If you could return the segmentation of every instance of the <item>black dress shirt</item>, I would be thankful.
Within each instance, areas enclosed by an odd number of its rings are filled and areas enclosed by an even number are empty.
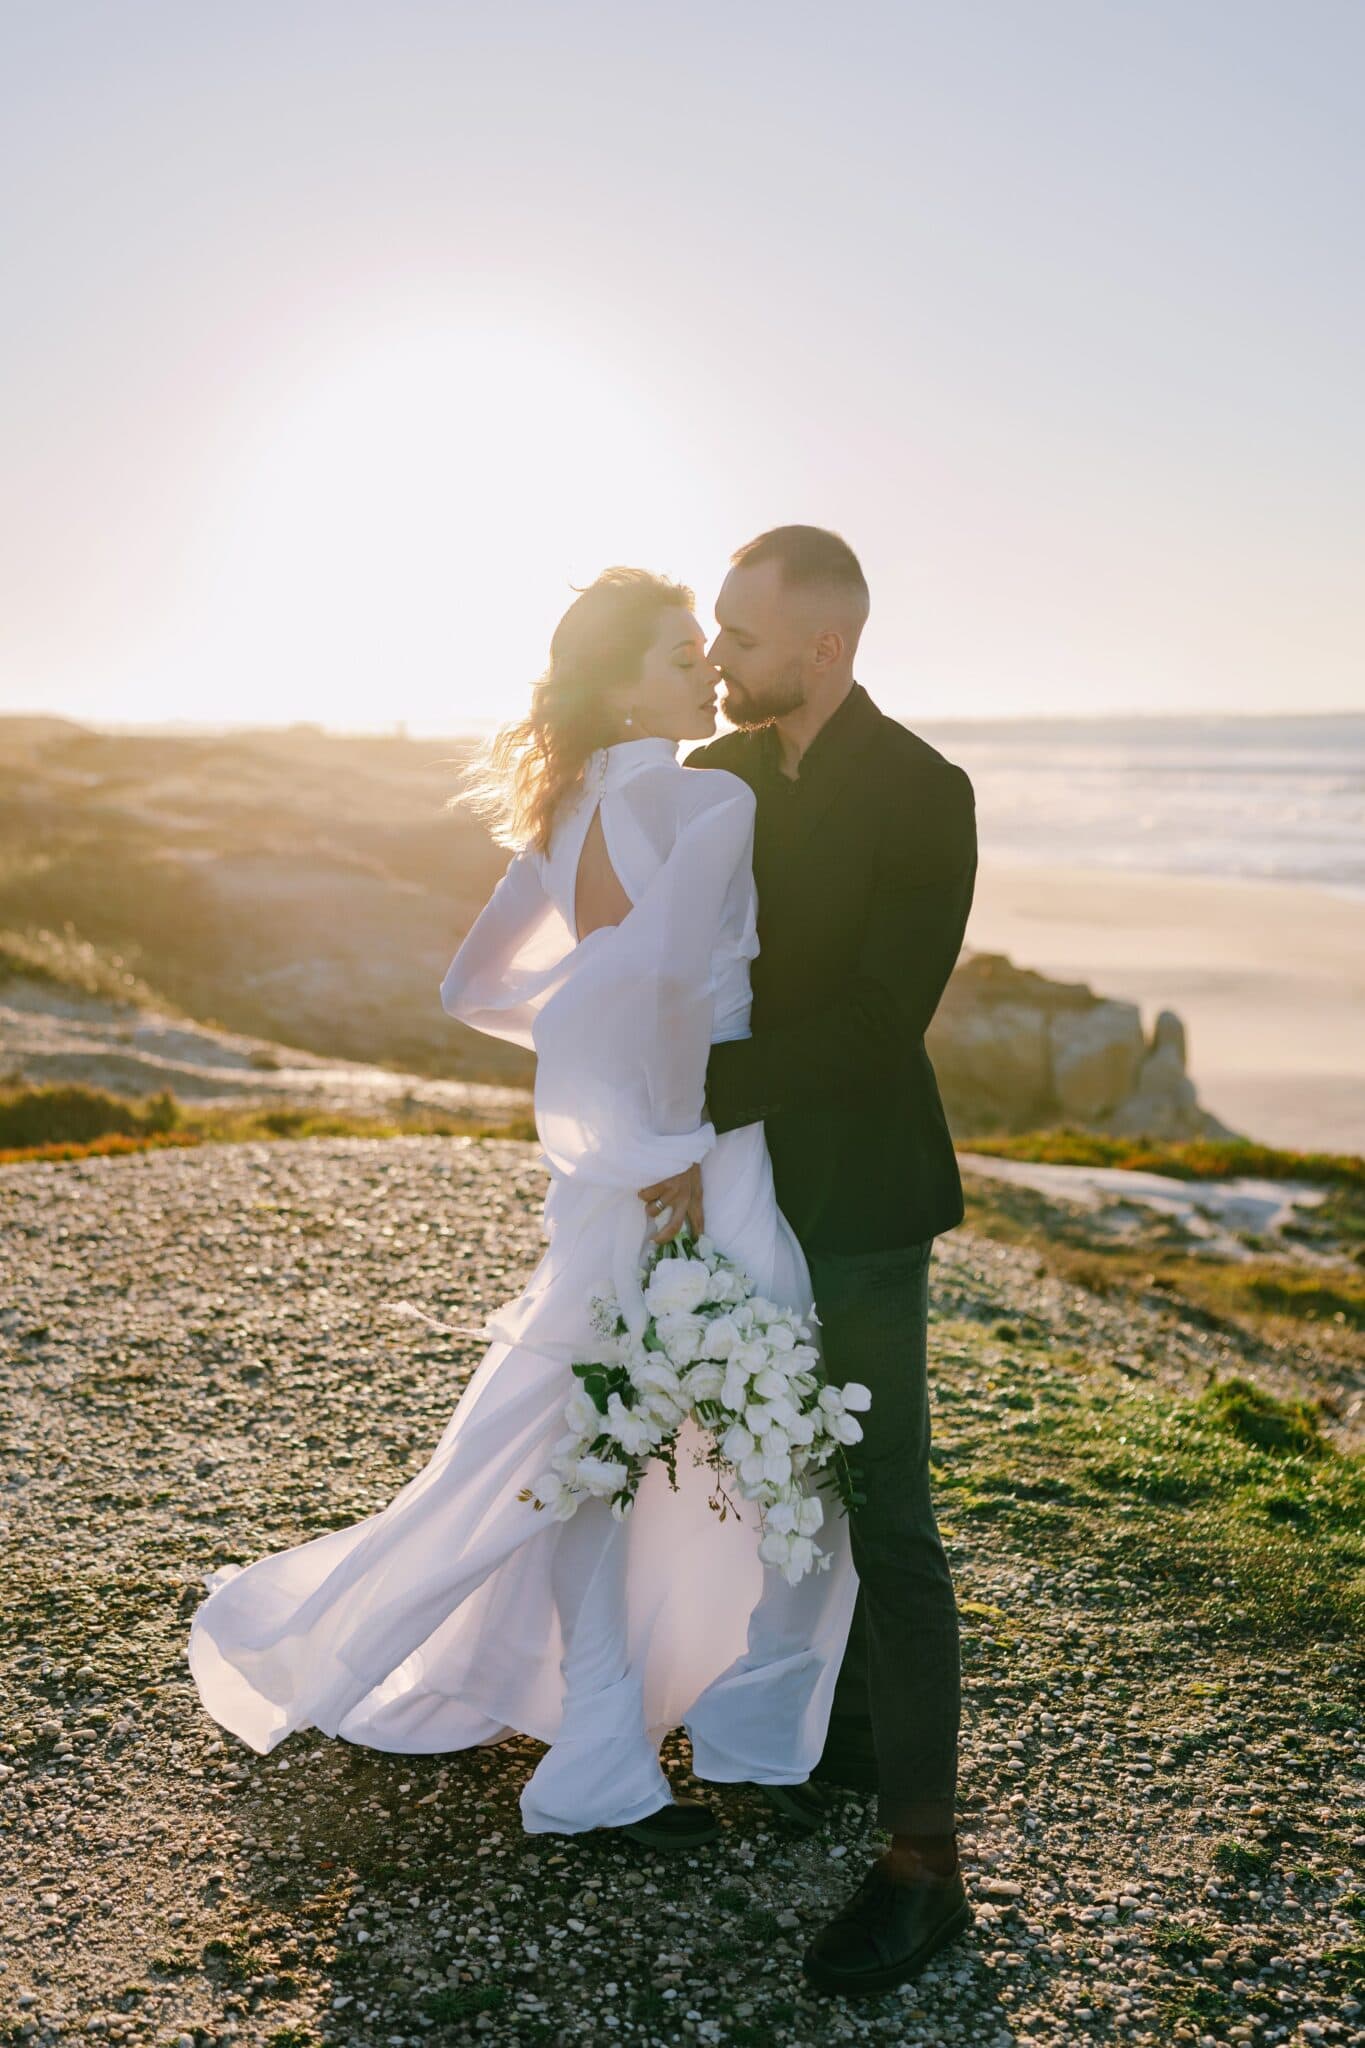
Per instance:
[[[707,1076],[708,1112],[719,1131],[763,1120],[773,1163],[778,1201],[808,1252],[872,1251],[920,1242],[956,1225],[964,1213],[956,1159],[923,1037],[960,951],[975,882],[976,842],[972,788],[964,772],[879,710],[857,684],[804,753],[796,778],[784,776],[773,728],[728,734],[691,754],[688,765],[727,769],[749,783],[757,799],[755,854],[760,952],[753,966],[752,1037],[712,1047]]]

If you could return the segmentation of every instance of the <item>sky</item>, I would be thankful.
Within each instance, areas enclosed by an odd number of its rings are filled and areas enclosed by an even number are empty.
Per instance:
[[[835,526],[862,556],[874,602],[858,674],[887,709],[908,718],[1329,709],[1365,706],[1365,266],[1365,6],[1350,0],[791,0],[651,7],[610,0],[232,0],[0,0],[0,708],[113,722],[319,722],[339,728],[463,732],[518,713],[571,591],[610,562],[635,562],[694,584],[705,624],[732,548],[787,519]]]

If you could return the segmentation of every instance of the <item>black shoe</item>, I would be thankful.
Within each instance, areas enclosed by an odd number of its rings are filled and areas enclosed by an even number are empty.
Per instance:
[[[914,1977],[937,1952],[968,1927],[971,1916],[961,1876],[906,1885],[896,1883],[875,1863],[844,1908],[818,1932],[802,1960],[807,1979],[820,1991],[858,1996],[885,1992]]]
[[[879,1779],[875,1759],[850,1753],[826,1752],[811,1772],[811,1781],[820,1784],[828,1784],[865,1794],[875,1794],[879,1788]]]
[[[797,1784],[753,1784],[751,1789],[759,1793],[791,1832],[801,1835],[812,1835],[823,1827],[833,1807],[832,1798],[822,1787],[808,1780]]]
[[[651,1850],[687,1850],[710,1841],[720,1833],[720,1825],[711,1809],[698,1801],[678,1800],[665,1805],[643,1819],[607,1830]]]

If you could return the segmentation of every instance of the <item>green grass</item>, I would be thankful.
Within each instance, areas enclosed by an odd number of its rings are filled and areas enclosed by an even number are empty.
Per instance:
[[[1088,1373],[1067,1381],[1038,1346],[1015,1344],[999,1360],[988,1399],[951,1408],[952,1443],[935,1456],[943,1519],[954,1527],[989,1521],[1023,1552],[1089,1556],[1101,1569],[1143,1581],[1145,1608],[1168,1619],[1195,1618],[1219,1637],[1301,1646],[1325,1639],[1351,1641],[1365,1636],[1365,1459],[1338,1451],[1310,1403],[1279,1399],[1243,1376],[1219,1380],[1197,1396],[1112,1390]],[[1011,1431],[1009,1459],[1002,1462],[995,1418],[1016,1386],[1039,1396],[1027,1431]]]
[[[1221,1841],[1214,1847],[1213,1858],[1215,1868],[1224,1876],[1240,1881],[1265,1879],[1273,1868],[1274,1858],[1273,1851],[1261,1845],[1248,1844],[1229,1838]]]
[[[494,2011],[506,2002],[507,1990],[499,1984],[442,1989],[428,1995],[423,2008],[429,2018],[439,2024],[450,2024],[481,2013]]]
[[[1247,1177],[1296,1180],[1353,1189],[1365,1195],[1365,1159],[1355,1155],[1280,1149],[1241,1139],[1171,1142],[1109,1137],[1083,1131],[1062,1129],[971,1139],[962,1149],[985,1155],[1033,1162],[1141,1170],[1189,1180]]]
[[[84,1144],[111,1135],[126,1137],[161,1137],[177,1129],[183,1119],[174,1097],[166,1092],[144,1100],[119,1097],[106,1091],[74,1085],[9,1089],[0,1094],[0,1149],[17,1150],[52,1144]]]
[[[1000,1242],[1028,1247],[1056,1277],[1108,1300],[1131,1296],[1150,1302],[1155,1295],[1197,1327],[1223,1329],[1276,1347],[1308,1341],[1319,1358],[1355,1368],[1360,1358],[1360,1331],[1365,1328],[1365,1241],[1358,1245],[1357,1221],[1365,1232],[1365,1192],[1339,1187],[1295,1236],[1310,1239],[1336,1263],[1309,1267],[1286,1246],[1240,1258],[1215,1258],[1189,1241],[1133,1241],[1099,1232],[1089,1214],[1049,1200],[1028,1187],[968,1175],[965,1179],[966,1218],[971,1228]]]

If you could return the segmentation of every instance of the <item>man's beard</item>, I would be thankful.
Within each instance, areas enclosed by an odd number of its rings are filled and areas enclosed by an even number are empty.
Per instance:
[[[727,720],[737,727],[751,729],[765,725],[801,707],[806,701],[799,661],[786,666],[775,680],[762,690],[750,691],[733,678],[723,674],[725,689],[721,707]]]

